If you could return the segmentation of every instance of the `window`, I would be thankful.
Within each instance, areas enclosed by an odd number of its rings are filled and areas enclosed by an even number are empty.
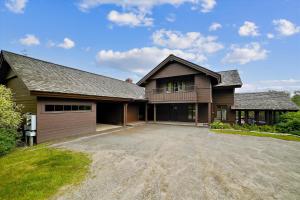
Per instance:
[[[227,106],[217,106],[217,120],[224,121],[228,120],[227,119]]]
[[[92,106],[90,105],[45,105],[45,112],[61,112],[66,111],[64,112],[77,111],[90,111],[92,110]]]

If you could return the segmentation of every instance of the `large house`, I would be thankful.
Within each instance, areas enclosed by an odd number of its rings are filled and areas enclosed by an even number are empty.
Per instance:
[[[215,72],[172,55],[169,56],[136,84],[111,78],[67,67],[52,63],[5,51],[1,51],[0,60],[0,83],[12,89],[16,102],[23,105],[23,113],[34,113],[37,117],[37,133],[36,142],[38,143],[69,136],[94,132],[100,124],[120,124],[124,126],[130,123],[140,121],[153,121],[192,122],[196,125],[206,125],[216,120],[233,123],[241,121],[241,112],[247,121],[250,112],[254,111],[255,117],[259,117],[259,112],[264,111],[266,120],[275,119],[274,111],[295,111],[299,108],[292,103],[285,93],[275,93],[276,98],[272,99],[273,104],[259,103],[264,101],[258,93],[250,95],[252,101],[248,101],[240,94],[236,98],[235,89],[243,86],[237,70]]]

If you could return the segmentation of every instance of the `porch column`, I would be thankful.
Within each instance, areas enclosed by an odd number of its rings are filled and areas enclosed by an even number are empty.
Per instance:
[[[269,111],[269,117],[270,125],[273,125],[274,120],[273,122],[274,119],[273,118],[273,111]]]
[[[243,111],[239,110],[238,113],[238,124],[241,125],[241,112]]]
[[[123,126],[126,126],[127,124],[127,111],[128,103],[124,103],[123,108]]]
[[[156,104],[153,104],[154,111],[153,116],[154,114],[154,122],[156,122]]]
[[[276,124],[277,120],[276,119],[276,111],[274,109],[273,114],[273,124]]]
[[[212,114],[211,109],[211,103],[208,103],[208,124],[212,123],[211,122],[212,115],[211,117]]]
[[[259,124],[259,111],[255,111],[255,123],[258,124]]]
[[[245,123],[248,124],[249,124],[249,111],[247,110],[244,111],[245,117],[244,115]]]
[[[145,103],[145,121],[148,122],[148,103]]]
[[[198,123],[198,103],[195,103],[195,124],[197,127]]]
[[[265,113],[265,120],[266,124],[270,124],[269,115],[269,111],[266,110],[264,113]]]

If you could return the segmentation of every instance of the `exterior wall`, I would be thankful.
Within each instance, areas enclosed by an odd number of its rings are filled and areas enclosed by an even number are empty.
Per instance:
[[[190,75],[199,73],[199,72],[195,70],[178,63],[171,63],[161,69],[152,76],[151,79],[156,79],[160,78],[173,77],[177,76]]]
[[[197,102],[212,102],[212,89],[211,82],[210,78],[203,74],[199,74],[195,75],[195,82],[197,97]]]
[[[22,112],[25,113],[30,112],[36,114],[37,110],[37,100],[35,96],[30,96],[30,93],[21,80],[17,77],[13,75],[12,71],[11,70],[7,77],[6,86],[11,89],[14,95],[15,101],[18,105],[22,105]]]
[[[149,84],[148,82],[147,85],[145,87],[145,91],[149,91],[150,92],[154,90],[155,88],[156,90],[156,80],[149,80]]]
[[[139,106],[138,104],[130,103],[129,105],[128,103],[127,114],[127,121],[128,123],[133,122],[139,121]]]
[[[96,104],[91,101],[85,101],[62,99],[54,99],[46,98],[48,99],[39,98],[37,104],[37,143],[45,142],[50,140],[63,138],[68,136],[72,136],[87,133],[94,132],[96,129]],[[85,111],[63,112],[45,112],[44,110],[45,104],[58,104],[62,105],[71,104],[92,105],[92,111]]]
[[[235,111],[231,110],[230,108],[234,103],[234,91],[236,91],[232,88],[228,88],[230,89],[217,89],[213,90],[213,102],[212,109],[213,111],[212,116],[212,120],[214,120],[217,116],[217,107],[218,105],[227,106],[227,120],[224,122],[233,123],[235,122],[235,118],[236,116]]]

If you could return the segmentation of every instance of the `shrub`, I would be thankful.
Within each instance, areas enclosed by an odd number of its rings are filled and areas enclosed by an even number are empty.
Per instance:
[[[276,128],[275,126],[265,125],[261,125],[263,126],[259,126],[259,130],[263,132],[270,132],[275,133],[276,131],[277,133]]]
[[[21,122],[22,118],[22,117],[19,111],[20,107],[15,104],[13,100],[13,95],[10,89],[9,89],[2,85],[0,85],[0,156],[6,154],[16,146],[17,136],[17,130]]]
[[[230,129],[231,127],[231,125],[227,123],[219,122],[212,122],[214,123],[210,123],[212,124],[210,125],[212,129]]]
[[[276,126],[276,129],[278,132],[287,133],[300,135],[300,111],[296,112],[291,112],[284,114],[280,117],[279,122]]]
[[[17,135],[17,131],[14,129],[0,128],[0,156],[4,155],[11,151],[16,145]]]

